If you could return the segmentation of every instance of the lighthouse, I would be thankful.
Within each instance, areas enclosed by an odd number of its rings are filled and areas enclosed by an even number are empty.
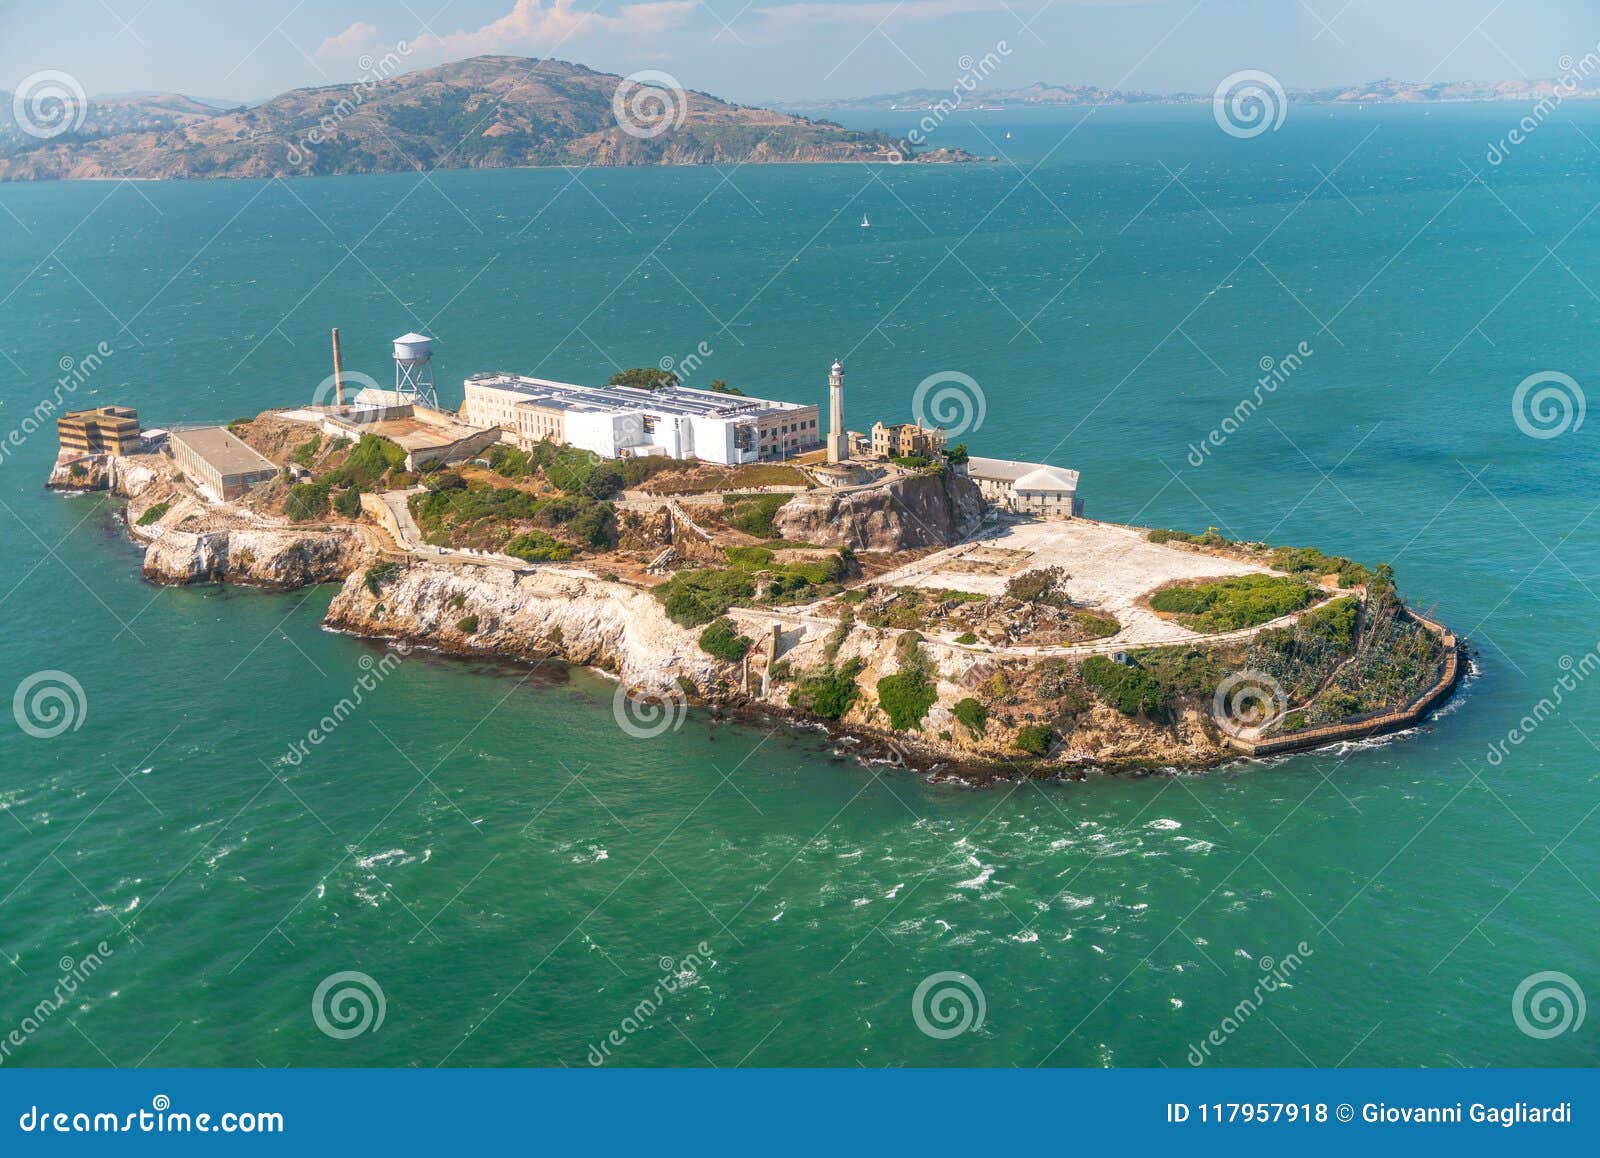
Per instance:
[[[843,365],[837,359],[832,365],[829,379],[830,423],[827,444],[827,460],[831,465],[840,463],[848,459],[848,447],[844,426]]]

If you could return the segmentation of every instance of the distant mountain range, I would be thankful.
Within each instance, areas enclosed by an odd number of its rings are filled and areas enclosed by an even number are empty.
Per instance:
[[[10,94],[0,95],[0,181],[81,178],[229,178],[407,171],[432,168],[495,168],[558,165],[654,165],[886,161],[901,148],[886,134],[846,130],[838,125],[767,109],[730,104],[703,93],[660,89],[624,106],[631,110],[620,119],[612,102],[624,78],[565,62],[505,56],[483,56],[377,81],[294,90],[251,107],[220,110],[212,104],[173,94],[139,94],[89,102],[86,117],[73,131],[42,141],[14,122]],[[910,158],[919,161],[966,161],[969,154],[940,148]]]
[[[1428,103],[1537,100],[1558,92],[1557,80],[1418,83],[1385,79],[1358,86],[1309,90],[1288,90],[1285,95],[1293,103],[1371,103],[1424,104]],[[962,95],[959,106],[966,109],[1088,106],[1103,104],[1177,104],[1212,103],[1213,93],[1158,93],[1038,82],[1019,88],[980,89]],[[915,89],[895,93],[825,101],[782,102],[778,107],[811,111],[844,110],[925,110],[953,100],[951,90]],[[1600,96],[1600,88],[1584,87],[1564,94],[1566,99],[1594,99]]]

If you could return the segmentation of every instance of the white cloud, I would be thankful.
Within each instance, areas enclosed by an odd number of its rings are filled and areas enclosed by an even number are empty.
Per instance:
[[[426,31],[409,41],[413,61],[451,61],[484,54],[557,55],[562,46],[575,39],[600,33],[610,36],[654,36],[684,24],[699,5],[698,0],[657,0],[623,5],[613,16],[578,9],[575,0],[517,0],[506,15],[478,28],[437,35]],[[320,62],[343,63],[377,46],[377,30],[371,25],[359,21],[321,44],[315,53]]]

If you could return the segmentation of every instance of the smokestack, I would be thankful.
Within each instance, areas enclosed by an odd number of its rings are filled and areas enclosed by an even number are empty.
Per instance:
[[[339,328],[332,328],[332,343],[334,390],[335,404],[340,407],[344,407],[344,396],[342,378],[342,367],[339,336]]]

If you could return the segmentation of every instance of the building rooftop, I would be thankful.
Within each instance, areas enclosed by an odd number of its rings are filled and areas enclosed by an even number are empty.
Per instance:
[[[799,404],[700,390],[682,386],[673,386],[650,390],[621,386],[594,387],[509,374],[481,374],[469,380],[477,385],[494,387],[527,395],[527,400],[549,408],[576,411],[644,411],[675,416],[730,418],[767,411],[800,409]]]
[[[276,465],[249,446],[224,427],[205,427],[170,433],[169,440],[182,442],[221,473],[227,475],[259,471],[277,471]]]
[[[1017,489],[1031,491],[1076,490],[1080,477],[1077,471],[1044,464],[971,456],[967,464],[969,477],[1009,482]]]

